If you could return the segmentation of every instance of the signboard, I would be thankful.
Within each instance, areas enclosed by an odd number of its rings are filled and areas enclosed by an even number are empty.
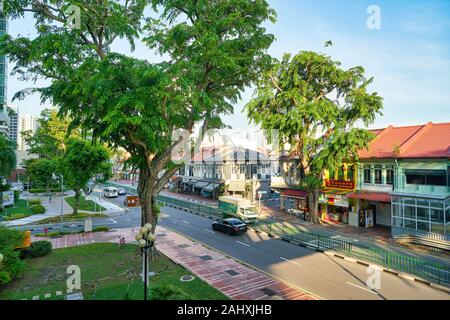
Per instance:
[[[355,189],[355,182],[353,181],[335,180],[329,179],[324,181],[327,188],[331,188],[346,189],[351,190]]]
[[[6,191],[2,192],[2,206],[4,207],[13,206],[14,204],[14,192],[12,191]]]
[[[127,196],[125,199],[125,205],[130,208],[134,207],[138,207],[140,206],[139,197],[137,196]]]

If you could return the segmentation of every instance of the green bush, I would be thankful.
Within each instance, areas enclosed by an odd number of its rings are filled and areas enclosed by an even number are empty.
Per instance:
[[[23,241],[25,234],[23,231],[21,231],[0,226],[0,251],[3,255],[4,259],[0,268],[0,285],[3,285],[20,276],[22,272],[25,268],[25,262],[20,259],[20,252],[15,250],[15,248],[21,245]]]
[[[31,216],[28,214],[23,214],[17,213],[19,214],[12,214],[9,216],[5,216],[4,219],[5,221],[9,221],[25,218]]]
[[[29,248],[22,250],[22,253],[24,257],[28,257],[32,258],[41,257],[45,256],[50,253],[52,249],[52,245],[51,242],[47,241],[35,241],[37,242],[33,242]]]
[[[30,208],[33,214],[42,214],[46,212],[46,211],[45,207],[39,204],[35,204],[37,205],[31,205]]]
[[[48,190],[44,188],[33,188],[32,190],[31,188],[29,192],[32,193],[36,194],[41,193],[47,193],[48,191]],[[59,188],[53,188],[49,190],[51,192],[61,192],[61,189]]]
[[[29,199],[28,201],[30,205],[40,205],[42,204],[42,200],[38,198],[32,198],[34,199]]]
[[[106,226],[98,226],[100,227],[93,228],[93,232],[105,232],[110,230],[110,228]]]
[[[18,190],[14,190],[14,200],[17,201],[19,199],[20,195],[20,191]]]
[[[48,232],[47,235],[44,233],[40,233],[34,235],[37,237],[50,237],[50,238],[63,236],[64,235],[70,234],[69,232],[55,231],[53,232]]]
[[[162,285],[157,285],[150,288],[150,293],[149,291],[150,299],[153,300],[193,300],[193,298],[189,295],[180,289],[168,284],[160,284]]]

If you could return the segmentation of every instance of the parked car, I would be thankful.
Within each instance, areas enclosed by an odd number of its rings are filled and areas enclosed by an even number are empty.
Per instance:
[[[104,189],[104,197],[109,198],[113,198],[118,197],[118,189],[114,187],[108,187]]]
[[[127,191],[123,188],[119,188],[118,191],[118,195],[126,195],[127,193]]]
[[[213,222],[212,226],[213,230],[214,230],[225,233],[228,235],[236,235],[244,233],[247,231],[247,226],[245,223],[238,219],[234,218],[227,218],[229,219],[225,219]]]

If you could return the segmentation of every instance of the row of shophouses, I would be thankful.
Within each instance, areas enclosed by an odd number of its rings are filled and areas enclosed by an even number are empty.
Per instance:
[[[450,123],[430,123],[422,125],[386,128],[372,131],[376,136],[367,150],[360,151],[358,163],[344,164],[335,172],[326,172],[323,187],[320,192],[319,210],[323,220],[339,224],[348,224],[352,226],[366,228],[377,226],[390,227],[393,235],[397,234],[425,235],[446,241],[450,241]],[[191,163],[183,167],[171,183],[171,188],[184,192],[192,192],[207,197],[216,197],[220,194],[240,194],[253,200],[258,199],[258,195],[269,197],[275,193],[280,196],[280,209],[301,212],[306,212],[306,192],[299,187],[302,178],[297,168],[297,159],[271,159],[262,152],[237,148],[209,148],[196,155]]]

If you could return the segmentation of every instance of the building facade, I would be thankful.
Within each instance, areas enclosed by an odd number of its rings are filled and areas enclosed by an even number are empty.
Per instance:
[[[33,133],[35,133],[39,126],[39,121],[37,116],[30,114],[22,114],[24,115],[19,115],[18,132],[18,150],[23,151],[27,151],[29,147],[24,138],[22,133],[25,132],[30,131]]]
[[[10,107],[7,107],[10,125],[9,123],[10,139],[10,140],[16,144],[16,148],[18,148],[19,128],[19,116],[18,111],[17,111]]]
[[[270,160],[262,151],[258,151],[237,147],[226,146],[224,147],[214,147],[202,149],[198,154],[194,155],[191,162],[182,167],[172,181],[172,188],[182,192],[193,193],[206,197],[211,197],[216,198],[220,193],[244,196],[251,200],[256,200],[261,194],[261,198],[269,197],[271,193],[270,184],[270,177],[278,171],[278,161]]]

